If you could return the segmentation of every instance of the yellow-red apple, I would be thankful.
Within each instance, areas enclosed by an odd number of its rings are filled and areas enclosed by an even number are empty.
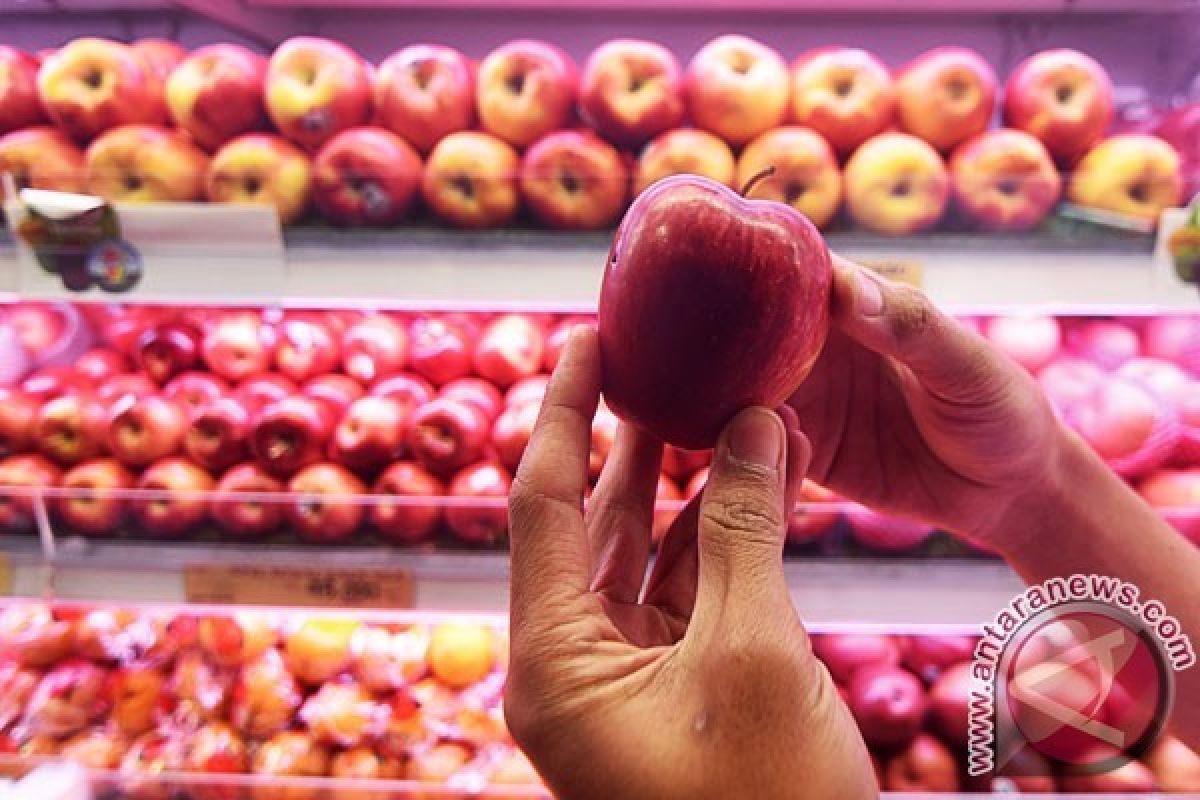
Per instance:
[[[1061,194],[1061,179],[1050,155],[1041,142],[1031,135],[1014,129],[1000,129],[981,134],[966,141],[956,149],[950,162],[951,183],[956,205],[970,219],[985,228],[993,230],[1026,230],[1036,225],[1053,209]]]
[[[251,133],[238,137],[221,148],[214,156],[210,164],[206,182],[206,193],[209,201],[266,205],[273,206],[278,212],[281,222],[286,224],[299,218],[307,208],[312,186],[312,168],[307,155],[283,138],[270,134]]]
[[[268,63],[264,97],[268,114],[282,135],[306,148],[317,149],[338,132],[368,123],[372,109],[372,87],[369,67],[357,54],[344,45],[328,39],[300,36],[285,41],[273,53]]]
[[[565,229],[599,229],[613,225],[625,206],[629,182],[628,172],[618,151],[605,141],[588,131],[558,131],[540,139],[529,148],[522,159],[520,177],[521,194],[527,205],[537,218],[550,227]]]
[[[130,203],[197,201],[203,198],[208,158],[185,134],[164,127],[145,125],[127,125],[104,132],[87,148],[86,158],[89,191],[110,201]]]
[[[895,104],[895,89],[887,67],[869,52],[858,48],[825,47],[802,54],[792,65],[790,99],[792,117],[799,124],[813,129],[825,136],[839,156],[847,156],[869,138],[886,130],[892,123]]]
[[[215,44],[199,49],[187,57],[167,78],[165,86],[166,101],[174,123],[191,135],[200,146],[212,151],[240,134],[265,129],[268,123],[262,100],[267,64],[264,57],[237,44]]]
[[[734,156],[729,146],[720,138],[706,131],[687,128],[682,128],[669,131],[657,137],[646,145],[638,159],[634,177],[634,195],[639,194],[656,181],[674,174],[694,174],[709,178],[730,187],[734,186],[736,166]]]
[[[1102,65],[1086,54],[1071,49],[1053,49],[1034,54],[1018,65],[1010,75],[1005,87],[1004,118],[1008,126],[1027,131],[1040,139],[1061,166],[1071,166],[1106,133],[1113,117],[1113,91],[1110,77]]]
[[[31,188],[72,192],[83,192],[86,187],[86,172],[84,155],[62,131],[49,126],[40,126],[11,132],[0,138],[0,174],[11,173],[18,188]],[[0,197],[4,193],[0,187]]]
[[[720,136],[733,146],[737,146],[782,123],[787,115],[789,84],[787,65],[777,51],[762,43],[742,35],[724,35],[712,40],[697,52],[689,64],[685,78],[685,89],[688,109],[695,124]]]
[[[148,38],[135,41],[130,46],[133,51],[143,59],[160,81],[164,83],[173,70],[183,61],[187,54],[187,50],[174,41],[158,38]]]
[[[19,49],[5,45],[0,45],[0,134],[45,123],[46,119],[38,95],[37,84],[38,60],[33,56]]]
[[[772,168],[773,172],[750,186],[745,196],[751,199],[766,199],[784,203],[798,210],[819,228],[827,225],[839,208],[842,192],[842,181],[835,154],[826,140],[811,129],[795,126],[787,126],[766,132],[749,143],[743,151],[737,163],[736,186],[747,186],[753,178]]]
[[[1110,211],[1155,222],[1163,209],[1178,205],[1182,198],[1182,174],[1180,157],[1173,147],[1158,137],[1144,134],[1122,134],[1103,140],[1080,160],[1070,178],[1067,192],[1069,201],[1078,205]]]
[[[422,171],[420,157],[404,139],[383,128],[373,127],[359,127],[341,132],[323,146],[314,159],[314,197],[318,208],[325,217],[337,223],[383,225],[396,222],[405,216],[417,191]]]
[[[447,136],[438,143],[426,161],[421,185],[422,195],[426,203],[439,218],[459,227],[472,228],[485,228],[503,225],[515,217],[519,202],[517,184],[519,158],[514,149],[500,138],[481,132],[457,132]]]
[[[592,52],[585,64],[581,81],[580,110],[584,120],[603,137],[621,146],[637,146],[664,131],[677,127],[685,116],[682,71],[674,55],[662,45],[649,41],[630,39],[617,39],[605,43]]]
[[[400,136],[422,153],[427,153],[447,134],[471,128],[475,114],[475,69],[470,60],[457,50],[440,45],[419,44],[406,47],[392,54],[379,65],[375,82],[375,121]]]
[[[482,129],[518,147],[524,147],[548,133],[566,125],[571,118],[578,93],[578,71],[573,59],[557,46],[537,40],[523,39],[507,43],[489,53],[479,66],[476,103]]]
[[[898,121],[902,129],[923,139],[946,154],[963,141],[987,130],[995,108],[997,79],[994,70],[977,52],[963,47],[938,47],[923,54],[904,67],[896,77],[895,83]]]
[[[161,80],[145,60],[127,45],[102,38],[86,37],[74,40],[55,52],[42,63],[38,73],[38,88],[43,108],[52,121],[78,141],[87,141],[105,130],[125,124],[163,124],[167,120]]]
[[[906,234],[930,228],[941,218],[948,200],[949,180],[943,159],[929,144],[910,134],[890,132],[876,136],[862,145],[847,162],[844,173],[846,199],[849,212],[859,224],[872,231],[890,234]]]

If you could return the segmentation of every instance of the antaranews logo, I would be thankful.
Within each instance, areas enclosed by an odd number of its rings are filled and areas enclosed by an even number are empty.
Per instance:
[[[973,776],[993,774],[1019,777],[1050,768],[1062,773],[1091,774],[1109,771],[1144,753],[1160,735],[1171,707],[1175,673],[1194,666],[1197,658],[1191,642],[1178,621],[1156,600],[1142,600],[1139,587],[1111,576],[1075,575],[1028,587],[985,625],[974,655],[969,703],[968,773]]]

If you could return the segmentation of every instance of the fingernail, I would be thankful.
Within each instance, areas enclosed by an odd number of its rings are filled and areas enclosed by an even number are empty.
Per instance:
[[[856,298],[857,311],[864,316],[871,317],[878,316],[883,312],[884,302],[880,286],[863,271],[859,270],[856,274],[857,285]]]
[[[751,408],[739,413],[731,423],[727,438],[727,450],[730,457],[741,462],[774,469],[778,468],[784,445],[784,431],[778,417],[768,410],[761,408]]]

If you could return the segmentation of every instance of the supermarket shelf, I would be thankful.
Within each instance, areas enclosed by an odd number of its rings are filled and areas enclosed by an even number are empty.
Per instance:
[[[594,309],[611,234],[606,232],[578,234],[530,230],[468,232],[422,227],[377,231],[306,227],[287,231],[283,284],[241,290],[215,278],[208,294],[197,294],[194,272],[180,289],[128,295],[72,294],[60,289],[31,291],[22,285],[12,240],[0,238],[0,293],[59,299],[125,299],[149,302],[257,304],[281,302],[292,306],[329,306],[436,308],[543,308]],[[918,268],[925,288],[939,305],[962,313],[1040,310],[1049,313],[1146,313],[1200,309],[1200,292],[1179,284],[1154,263],[1149,236],[1073,231],[1025,236],[944,233],[898,238],[835,232],[826,237],[832,248],[845,256],[870,262]],[[180,259],[194,265],[195,253]]]
[[[698,5],[706,10],[821,12],[878,12],[1043,13],[1070,12],[1074,13],[1157,12],[1184,11],[1200,7],[1194,0],[970,0],[910,0],[902,4],[891,0],[750,0],[644,0],[574,0],[567,7],[577,10],[612,9],[696,10]],[[451,7],[520,9],[565,8],[561,0],[342,0],[336,3],[329,0],[249,0],[249,6],[284,8],[442,8]]]
[[[787,561],[785,571],[797,606],[808,623],[823,625],[836,623],[976,625],[991,617],[1022,588],[1018,577],[1001,562],[965,559],[825,558]],[[263,546],[185,543],[104,542],[71,538],[59,541],[52,569],[42,566],[35,539],[11,538],[0,542],[14,565],[13,595],[42,596],[49,578],[56,598],[138,602],[184,602],[183,573],[190,566],[244,566],[264,563]],[[508,555],[501,552],[427,552],[378,548],[271,547],[269,564],[278,567],[311,567],[318,553],[320,566],[333,569],[390,568],[412,575],[416,586],[415,607],[430,610],[506,611],[508,595]]]

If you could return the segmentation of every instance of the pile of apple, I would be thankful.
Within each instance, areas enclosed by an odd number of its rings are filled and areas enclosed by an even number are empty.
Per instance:
[[[468,618],[432,622],[379,615],[364,621],[342,615],[269,610],[94,608],[17,603],[0,612],[0,765],[15,768],[20,760],[62,755],[98,770],[117,770],[120,790],[134,800],[155,800],[173,796],[161,773],[209,773],[214,782],[178,785],[197,799],[245,796],[260,800],[366,797],[365,786],[288,787],[277,781],[243,790],[219,784],[219,774],[407,780],[459,786],[522,785],[521,799],[539,797],[537,776],[508,736],[501,709],[508,641],[504,628]],[[975,636],[941,633],[898,634],[827,632],[813,635],[813,650],[825,664],[871,749],[881,787],[893,791],[928,792],[1004,789],[1038,792],[1200,790],[1200,757],[1172,737],[1165,737],[1141,760],[1101,776],[1058,776],[1033,750],[1021,753],[1009,774],[969,777],[965,773],[968,707]],[[1103,718],[1115,725],[1136,703],[1120,684],[1106,694]],[[1080,682],[1099,678],[1077,670]]]
[[[188,53],[172,42],[145,39],[129,45],[97,38],[82,38],[36,56],[0,45],[0,171],[13,172],[19,185],[94,193],[121,202],[213,201],[268,204],[289,224],[316,210],[323,218],[342,225],[393,225],[409,216],[419,202],[438,220],[457,227],[484,228],[511,225],[523,209],[536,224],[565,229],[607,228],[616,222],[632,195],[670,173],[698,173],[737,188],[770,165],[776,169],[751,195],[789,203],[821,227],[831,224],[844,206],[854,224],[873,231],[902,235],[934,227],[952,207],[960,223],[996,230],[1028,230],[1049,214],[1063,196],[1076,204],[1150,221],[1183,198],[1185,180],[1196,173],[1195,120],[1174,115],[1157,132],[1183,146],[1187,163],[1170,143],[1150,132],[1113,133],[1113,88],[1105,68],[1084,53],[1062,49],[1035,53],[1015,68],[1000,95],[995,70],[975,51],[941,46],[892,71],[861,48],[830,47],[802,54],[790,68],[776,50],[744,36],[726,35],[707,43],[683,68],[673,53],[657,43],[628,39],[613,40],[592,51],[582,68],[553,44],[532,40],[509,41],[476,63],[451,47],[413,44],[372,66],[343,43],[303,36],[283,42],[268,58],[234,44],[215,44]]]

